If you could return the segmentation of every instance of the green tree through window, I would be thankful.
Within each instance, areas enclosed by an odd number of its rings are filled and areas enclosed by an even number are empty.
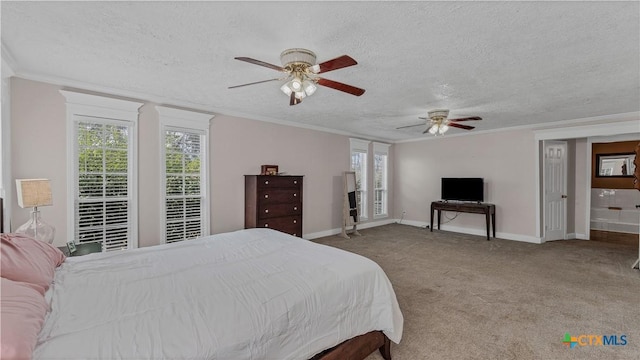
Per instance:
[[[77,142],[77,153],[76,228],[76,238],[79,243],[98,241],[103,242],[103,247],[108,250],[126,248],[129,235],[130,202],[129,195],[129,127],[104,123],[78,122],[76,126]]]
[[[192,239],[202,235],[202,193],[201,189],[202,179],[201,154],[201,137],[200,133],[178,130],[165,130],[165,195],[166,229],[165,234],[167,243],[188,239]]]

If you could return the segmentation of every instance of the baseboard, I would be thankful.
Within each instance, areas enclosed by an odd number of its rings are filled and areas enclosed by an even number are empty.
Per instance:
[[[310,240],[323,237],[336,235],[342,232],[342,228],[335,228],[328,230],[305,234],[303,236],[304,239]],[[397,222],[397,219],[385,219],[381,220],[363,223],[357,225],[357,229],[365,229],[374,227],[381,226]]]
[[[502,239],[532,243],[539,244],[543,243],[542,239],[536,237],[517,234],[506,233],[502,232],[496,232],[496,237]],[[447,225],[441,225],[441,230],[462,233],[472,235],[486,236],[486,230],[482,229],[473,229],[453,226]],[[418,227],[425,228],[430,224],[426,222],[415,221],[409,220],[403,220],[401,224],[409,225]]]
[[[430,223],[410,220],[390,219],[386,219],[384,220],[376,221],[359,224],[356,228],[363,229],[395,223],[423,228],[427,228]],[[538,244],[542,244],[543,240],[537,237],[500,232],[496,232],[496,237],[502,239]],[[482,229],[474,229],[445,225],[441,225],[441,230],[467,234],[471,235],[486,236],[486,230]],[[318,238],[340,234],[342,230],[340,227],[328,230],[306,234],[302,237],[309,240]]]
[[[589,240],[587,236],[585,234],[573,233],[569,233],[566,235],[566,239],[570,239],[585,240]]]
[[[416,221],[410,220],[402,220],[402,221],[398,219],[397,218],[395,222],[400,224],[407,225],[424,228],[428,228],[429,224],[425,222]]]

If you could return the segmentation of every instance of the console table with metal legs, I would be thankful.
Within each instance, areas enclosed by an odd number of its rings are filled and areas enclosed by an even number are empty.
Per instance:
[[[438,230],[440,229],[441,219],[441,211],[450,211],[466,213],[472,213],[485,214],[486,222],[487,241],[490,239],[490,230],[493,229],[493,237],[495,238],[496,229],[495,216],[495,205],[487,203],[470,203],[458,202],[434,201],[431,204],[430,228],[433,232],[433,224],[434,212],[437,211],[437,224]]]

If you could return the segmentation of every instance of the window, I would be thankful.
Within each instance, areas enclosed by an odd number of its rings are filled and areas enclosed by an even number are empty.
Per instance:
[[[373,212],[374,218],[379,218],[388,216],[388,152],[389,144],[375,143],[373,144],[374,154],[374,168],[373,172],[374,182],[374,207]]]
[[[69,215],[69,228],[75,243],[100,242],[104,251],[137,247],[137,193],[135,153],[136,149],[137,109],[143,104],[122,100],[113,99],[61,90],[67,100],[68,166],[69,181],[68,186],[70,200]]]
[[[160,114],[162,146],[161,152],[163,157],[162,166],[163,211],[162,234],[165,243],[169,243],[196,238],[209,233],[209,225],[208,174],[206,156],[208,152],[208,138],[209,120],[214,116],[210,115],[163,107],[157,107]]]
[[[355,172],[356,178],[356,187],[357,191],[356,194],[360,206],[359,210],[360,220],[366,220],[368,216],[367,215],[367,165],[369,142],[357,139],[350,139],[351,157],[351,170]]]

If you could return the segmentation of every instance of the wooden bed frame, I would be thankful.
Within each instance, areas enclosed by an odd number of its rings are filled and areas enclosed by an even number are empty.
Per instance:
[[[385,360],[391,360],[391,343],[387,336],[380,331],[373,331],[363,335],[357,336],[346,341],[334,347],[316,355],[309,360],[363,360],[377,349],[378,349]]]

